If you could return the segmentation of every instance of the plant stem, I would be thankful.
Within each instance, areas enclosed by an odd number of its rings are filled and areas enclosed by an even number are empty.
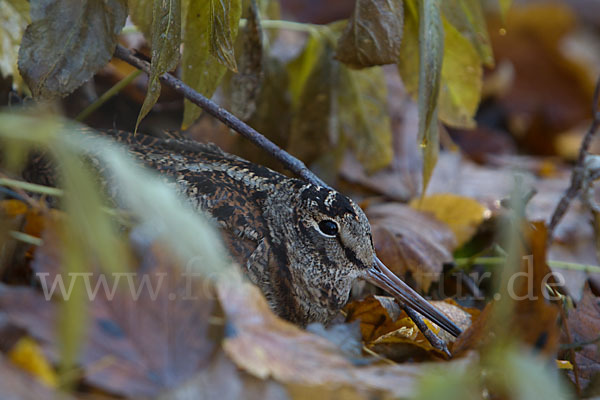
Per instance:
[[[4,186],[9,187],[22,189],[26,191],[58,197],[63,196],[64,192],[60,189],[52,187],[40,185],[8,178],[0,178],[0,186]]]
[[[600,266],[583,264],[561,261],[547,261],[548,265],[553,268],[557,268],[571,270],[578,270],[587,272],[592,273],[600,273]],[[458,266],[462,266],[467,264],[494,265],[502,264],[506,262],[506,257],[481,257],[473,259],[469,258],[462,258],[454,260],[454,263]]]
[[[128,85],[140,75],[143,72],[139,70],[135,70],[126,77],[121,80],[104,93],[96,100],[82,111],[75,117],[75,120],[82,122],[91,114],[95,111],[107,101],[122,90],[122,89]]]
[[[13,238],[22,242],[36,246],[40,247],[43,243],[43,240],[34,236],[22,232],[16,231],[10,231],[10,234]]]
[[[281,29],[298,31],[311,33],[316,32],[324,27],[324,25],[319,25],[307,23],[301,23],[292,21],[280,20],[261,20],[260,23],[263,28],[270,29]],[[247,19],[240,19],[240,27],[244,27],[247,23]]]

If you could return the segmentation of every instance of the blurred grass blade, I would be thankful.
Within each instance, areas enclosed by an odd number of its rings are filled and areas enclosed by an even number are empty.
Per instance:
[[[105,177],[111,186],[111,193],[116,193],[117,199],[129,210],[152,240],[159,240],[167,245],[184,265],[197,271],[208,279],[217,279],[224,274],[228,274],[228,281],[240,276],[225,259],[225,251],[219,236],[209,225],[205,219],[184,202],[164,183],[129,160],[123,151],[111,142],[91,135],[88,128],[84,133],[77,125],[37,112],[38,115],[17,113],[12,109],[10,113],[0,112],[0,135],[3,145],[9,153],[15,144],[30,150],[46,151],[56,163],[56,167],[63,189],[61,201],[67,214],[58,226],[58,233],[62,236],[60,252],[63,256],[60,271],[64,278],[65,286],[70,288],[70,279],[75,279],[70,297],[62,303],[58,326],[62,353],[63,383],[68,385],[67,379],[76,363],[86,333],[88,309],[84,280],[70,277],[69,273],[90,272],[96,262],[102,267],[101,273],[126,272],[130,255],[125,247],[126,241],[120,241],[115,222],[105,212],[97,178],[81,155],[93,157],[106,173]]]
[[[498,0],[500,8],[501,16],[503,19],[504,21],[512,4],[512,0]]]

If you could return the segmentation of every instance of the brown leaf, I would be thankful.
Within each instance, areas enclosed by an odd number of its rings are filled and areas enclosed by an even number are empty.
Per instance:
[[[70,93],[89,79],[110,60],[117,43],[117,36],[124,24],[127,14],[126,0],[109,0],[105,1],[91,0],[44,0],[32,2],[31,12],[32,22],[26,29],[22,39],[19,54],[19,71],[36,97],[49,98],[64,96]]]
[[[342,62],[354,68],[359,68],[396,63],[400,53],[400,47],[403,30],[403,5],[401,0],[382,1],[378,0],[356,0],[353,13],[344,31],[338,41],[335,57]]]
[[[357,367],[342,355],[334,344],[323,338],[305,331],[290,323],[280,319],[273,314],[257,288],[248,283],[234,288],[220,285],[218,289],[219,297],[224,311],[229,321],[232,332],[225,340],[224,345],[225,352],[240,368],[261,379],[271,377],[289,387],[292,393],[320,393],[314,391],[314,387],[335,387],[351,393],[359,392],[364,395],[382,393],[396,397],[404,397],[412,393],[415,381],[422,373],[421,367],[416,365],[375,366]]]
[[[584,343],[588,343],[575,350],[575,356],[574,365],[577,371],[580,387],[583,391],[589,385],[594,378],[598,379],[600,372],[600,349],[597,341],[600,334],[600,298],[594,295],[588,284],[586,285],[582,299],[577,305],[576,309],[569,311],[566,323],[572,340],[569,344]],[[569,377],[576,383],[573,372],[568,372]],[[595,343],[590,343],[595,340]]]
[[[494,53],[498,63],[509,62],[514,71],[514,80],[500,100],[501,106],[508,114],[508,126],[523,150],[537,154],[552,155],[557,153],[556,135],[573,127],[589,118],[591,98],[597,72],[588,73],[581,62],[568,56],[568,36],[576,29],[576,20],[570,8],[560,1],[549,3],[534,3],[512,8],[505,21],[495,18],[489,24]]]
[[[394,273],[402,277],[410,273],[419,287],[426,292],[432,283],[438,280],[444,262],[452,261],[452,252],[457,244],[453,233],[447,226],[429,215],[400,204],[390,203],[370,206],[367,210],[367,215],[371,222],[373,238],[378,256]]]
[[[524,234],[531,258],[526,257],[522,272],[524,279],[515,280],[517,286],[512,300],[516,300],[513,319],[510,323],[510,329],[511,335],[517,335],[526,343],[547,354],[555,354],[560,334],[557,321],[559,313],[559,307],[555,304],[550,303],[547,298],[546,284],[551,285],[555,284],[555,279],[550,277],[552,273],[546,262],[546,248],[547,232],[544,222],[534,222],[524,227]]]
[[[452,345],[451,350],[453,357],[461,357],[471,350],[481,348],[483,345],[488,343],[490,339],[489,332],[489,323],[493,308],[493,302],[489,302],[483,310],[473,321],[469,328],[460,335]]]
[[[263,31],[261,27],[257,6],[255,1],[251,1],[247,8],[246,25],[242,28],[238,38],[240,43],[241,53],[238,60],[238,72],[231,77],[230,87],[231,95],[231,109],[232,113],[244,121],[248,121],[256,111],[257,105],[257,101],[261,87],[263,75],[262,71],[263,63],[263,46],[262,39]]]
[[[0,355],[0,386],[2,389],[2,398],[9,399],[55,399],[68,400],[73,398],[63,392],[59,393],[53,389],[35,380],[32,376],[16,367],[7,359],[2,355]]]
[[[532,347],[548,356],[555,356],[559,337],[558,321],[559,307],[548,300],[547,285],[554,286],[555,282],[551,271],[546,263],[546,230],[544,222],[524,223],[522,233],[525,240],[522,246],[523,261],[520,269],[513,274],[507,281],[508,287],[504,292],[509,298],[498,298],[500,302],[506,301],[511,303],[498,304],[495,302],[489,303],[479,317],[471,327],[459,337],[452,350],[454,355],[459,355],[468,350],[481,347],[489,343],[491,339],[490,332],[493,332],[496,338],[514,340]],[[496,310],[508,305],[511,312],[507,315],[501,315]],[[500,321],[499,317],[505,318]]]
[[[218,306],[211,297],[210,286],[196,280],[172,263],[173,258],[158,246],[142,249],[142,262],[137,274],[126,273],[113,277],[90,272],[87,294],[92,299],[88,307],[89,325],[85,344],[78,360],[83,369],[83,379],[94,386],[119,394],[136,397],[149,396],[189,379],[205,364],[217,347],[221,334],[222,325],[214,325],[213,318]],[[58,362],[58,346],[56,332],[58,326],[60,302],[46,300],[44,295],[33,289],[0,286],[0,309],[6,313],[12,323],[25,329],[34,337],[41,341],[54,362]],[[50,288],[53,280],[62,277],[68,291],[69,278],[60,274],[62,256],[55,236],[44,235],[44,245],[36,253],[34,264],[43,292]],[[83,286],[85,277],[79,276],[75,283]],[[57,288],[54,297],[58,300],[63,297]],[[102,279],[106,279],[106,286],[102,286]]]

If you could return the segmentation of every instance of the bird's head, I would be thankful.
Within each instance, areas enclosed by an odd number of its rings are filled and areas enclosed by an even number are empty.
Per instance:
[[[304,308],[308,308],[308,319],[326,320],[347,303],[352,284],[357,278],[366,280],[376,285],[450,332],[456,335],[461,332],[445,315],[435,308],[389,270],[376,256],[369,221],[359,206],[347,197],[334,190],[308,184],[304,184],[298,191],[299,207],[293,207],[295,225],[287,227],[295,233],[294,240],[287,245],[295,247],[287,252],[292,255],[289,260],[294,284],[300,286],[307,299]],[[327,316],[317,315],[323,307],[326,311]]]

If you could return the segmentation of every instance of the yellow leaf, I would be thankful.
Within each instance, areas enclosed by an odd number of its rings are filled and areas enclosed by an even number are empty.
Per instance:
[[[27,337],[22,337],[8,353],[9,359],[16,365],[34,375],[42,382],[48,386],[52,387],[56,387],[58,381],[56,373],[43,354],[39,345],[31,338]]]
[[[560,369],[573,370],[573,366],[571,362],[567,360],[557,360],[559,359],[555,360],[557,368]]]
[[[438,103],[440,120],[450,126],[471,128],[475,126],[475,122],[473,118],[478,106],[481,94],[482,84],[482,68],[480,56],[472,43],[457,30],[446,18],[442,18],[445,36],[444,48],[445,52],[441,73],[441,85]]]
[[[27,205],[20,200],[12,199],[7,200],[0,201],[0,209],[2,213],[8,217],[14,217],[25,214],[27,211]]]
[[[456,236],[459,247],[471,239],[478,227],[484,220],[489,212],[486,207],[471,198],[459,196],[452,194],[436,194],[420,199],[415,199],[411,202],[410,206],[418,210],[432,213],[437,219],[447,224]]]

